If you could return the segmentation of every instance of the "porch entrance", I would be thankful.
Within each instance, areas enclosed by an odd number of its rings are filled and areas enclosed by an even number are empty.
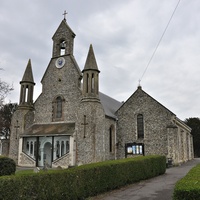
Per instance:
[[[52,160],[52,146],[50,142],[46,142],[44,145],[44,153],[43,157],[44,161],[44,166],[51,166]]]
[[[41,167],[45,166],[52,167],[52,162],[60,158],[66,154],[69,153],[70,147],[70,136],[64,135],[60,136],[56,136],[36,137],[24,137],[23,140],[23,152],[36,161],[36,166]]]

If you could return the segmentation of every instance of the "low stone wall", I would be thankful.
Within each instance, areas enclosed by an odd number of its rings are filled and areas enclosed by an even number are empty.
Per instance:
[[[71,155],[69,154],[67,154],[61,157],[62,158],[57,159],[53,162],[52,163],[52,168],[60,167],[64,168],[68,168],[71,162]]]
[[[36,165],[36,161],[32,159],[32,158],[28,156],[24,153],[22,153],[24,152],[20,153],[20,156],[18,164],[19,166],[23,166],[21,165],[28,167],[35,167]]]

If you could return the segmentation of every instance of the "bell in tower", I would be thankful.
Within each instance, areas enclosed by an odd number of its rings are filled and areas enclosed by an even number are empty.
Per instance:
[[[73,49],[75,34],[68,25],[66,21],[66,19],[63,19],[61,23],[55,33],[52,38],[53,40],[53,53],[52,57],[57,57],[65,55],[73,55]]]
[[[60,47],[60,53],[61,57],[63,55],[65,55],[66,49],[66,41],[64,39],[62,42],[61,40]]]

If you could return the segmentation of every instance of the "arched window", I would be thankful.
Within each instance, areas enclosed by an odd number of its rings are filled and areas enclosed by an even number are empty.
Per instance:
[[[25,90],[25,103],[29,102],[28,101],[28,95],[29,89],[28,85],[26,85]]]
[[[69,141],[66,141],[66,153],[70,152],[69,151]]]
[[[114,144],[115,140],[114,133],[114,127],[112,124],[109,129],[109,150],[110,152],[114,152]]]
[[[29,152],[29,141],[27,141],[26,147],[26,151]]]
[[[30,147],[30,153],[32,156],[33,152],[33,142],[31,140]]]
[[[89,91],[89,74],[87,72],[86,77],[87,75],[86,82],[86,93],[90,92]]]
[[[39,140],[39,148],[38,146],[39,150],[38,155],[38,160],[41,161],[41,142]]]
[[[138,140],[140,138],[144,138],[144,128],[143,115],[142,114],[138,114],[137,117],[137,130]]]
[[[56,112],[57,110],[56,114],[56,118],[61,118],[62,116],[62,99],[60,96],[56,98],[56,108],[57,106]]]
[[[92,80],[91,85],[92,86],[91,89],[92,93],[94,93],[95,85],[94,73],[92,73],[92,78],[91,82]]]
[[[99,85],[98,87],[98,82],[97,82],[95,87],[97,95],[98,93],[99,95],[99,87],[98,89]],[[100,79],[98,78],[98,74],[96,74],[96,80]]]
[[[52,121],[59,121],[63,120],[63,104],[64,100],[62,96],[57,96],[52,103],[52,109],[53,107],[52,112],[53,110],[52,115]]]
[[[35,140],[34,145],[34,158],[36,158],[37,150],[37,142]]]
[[[61,156],[65,155],[64,154],[64,141],[62,141],[61,144]]]
[[[57,141],[56,146],[56,157],[59,158],[60,156],[60,145],[59,141]]]
[[[62,40],[60,44],[60,55],[64,55],[65,54],[66,46],[66,41],[64,40]]]

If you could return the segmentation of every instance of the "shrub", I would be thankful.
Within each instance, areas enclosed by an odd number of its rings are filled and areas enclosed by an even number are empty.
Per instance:
[[[173,199],[176,200],[200,200],[200,164],[198,164],[198,165],[190,170],[187,175],[180,180],[176,183],[173,195]]]
[[[15,200],[32,199],[41,199],[80,200],[110,190],[141,180],[149,178],[165,173],[166,162],[166,158],[163,156],[146,156],[142,157],[104,162],[90,164],[64,170],[54,170],[41,173],[23,175],[19,175],[10,177],[4,177],[6,176],[0,178],[0,190],[1,198],[5,200],[15,198]]]
[[[7,157],[1,156],[0,157],[0,176],[9,175],[14,174],[16,170],[16,164],[13,159]]]

